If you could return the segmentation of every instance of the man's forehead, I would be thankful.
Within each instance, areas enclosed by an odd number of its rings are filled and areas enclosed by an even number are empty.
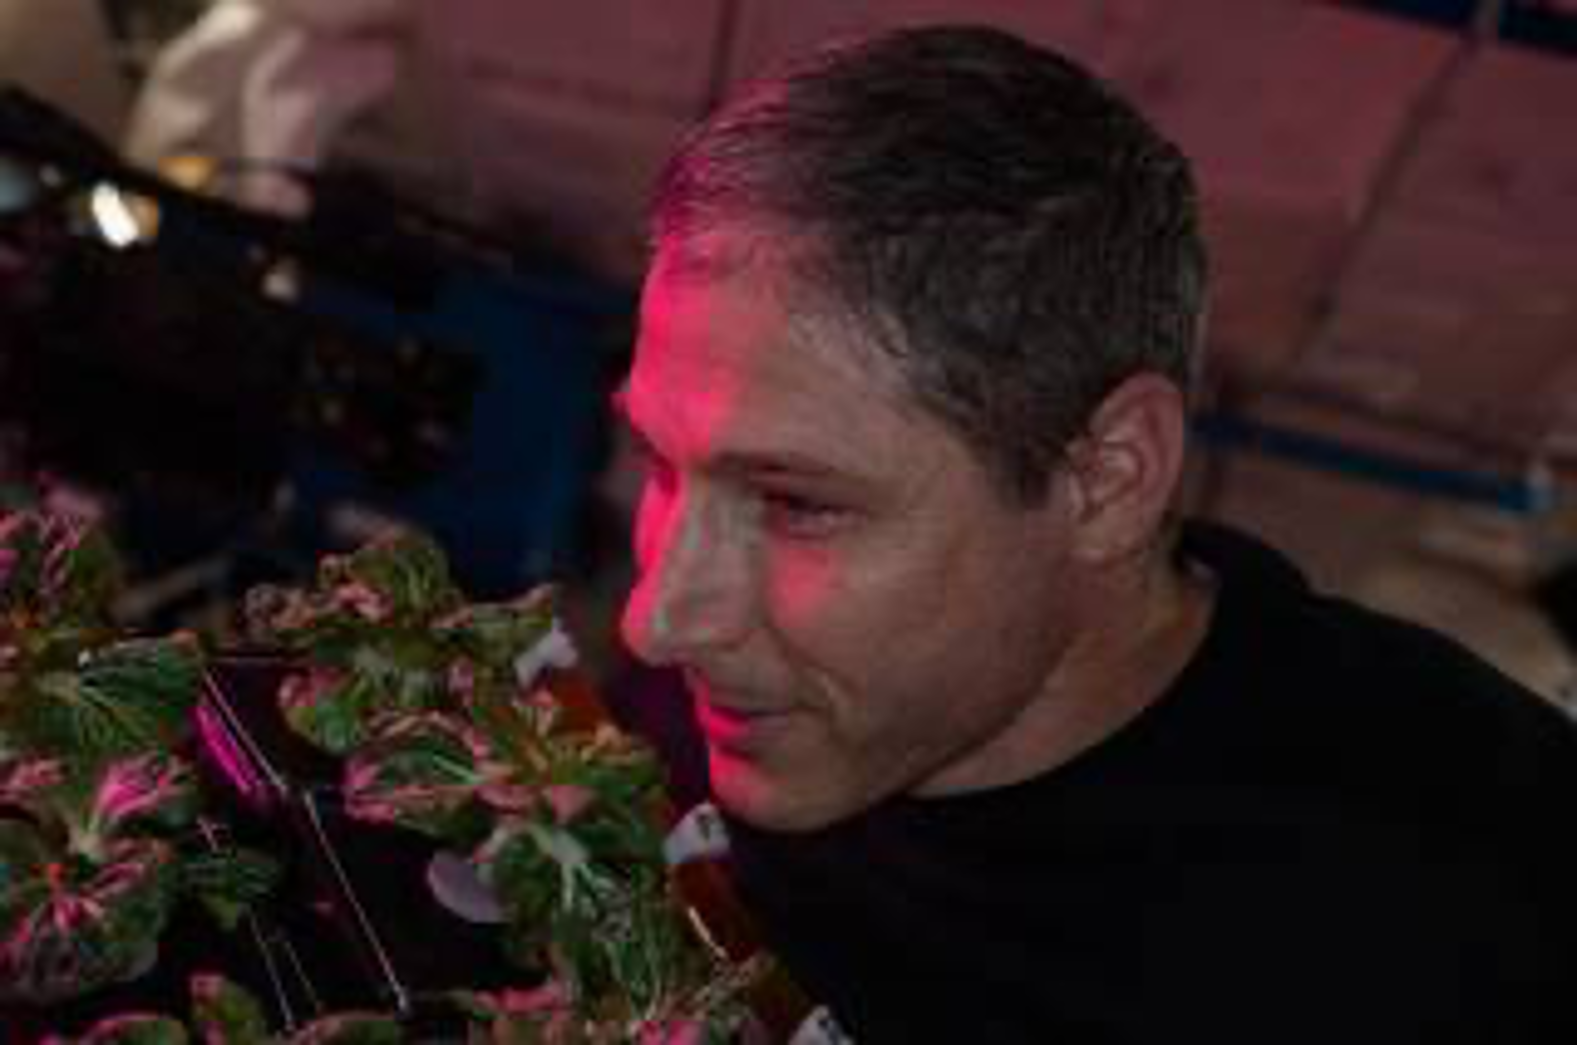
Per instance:
[[[932,421],[894,412],[871,399],[846,412],[819,410],[816,405],[787,410],[780,401],[754,410],[744,398],[731,410],[728,398],[653,395],[634,380],[616,394],[616,404],[624,414],[637,441],[668,466],[688,474],[754,483],[789,483],[877,511],[919,503],[948,476],[981,471],[958,439]]]
[[[665,394],[721,385],[733,386],[741,393],[794,395],[805,390],[817,398],[840,395],[863,396],[878,378],[877,370],[858,360],[857,334],[795,291],[790,282],[765,268],[755,266],[704,279],[658,270],[644,289],[633,384],[651,384]]]
[[[783,387],[721,377],[678,384],[642,380],[653,372],[637,367],[624,387],[615,396],[616,407],[637,435],[668,458],[708,467],[741,470],[755,465],[805,473],[863,473],[887,456],[883,448],[894,443],[893,430],[868,414],[856,416],[854,403],[834,396],[797,395]]]

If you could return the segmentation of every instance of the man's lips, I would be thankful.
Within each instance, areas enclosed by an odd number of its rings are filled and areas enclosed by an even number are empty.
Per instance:
[[[777,710],[753,711],[713,704],[699,698],[696,702],[696,716],[702,732],[711,746],[732,754],[749,756],[760,753],[784,727],[795,713],[793,708]]]
[[[735,754],[748,755],[760,751],[784,725],[797,709],[792,705],[760,703],[716,687],[697,676],[689,680],[698,724],[709,743],[718,748]]]

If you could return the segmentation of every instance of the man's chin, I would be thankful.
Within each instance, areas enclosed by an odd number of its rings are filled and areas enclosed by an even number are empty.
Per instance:
[[[732,817],[752,827],[766,831],[789,833],[809,832],[827,827],[849,813],[834,798],[813,795],[771,773],[753,761],[741,759],[716,749],[709,749],[709,768],[713,798],[718,805]]]

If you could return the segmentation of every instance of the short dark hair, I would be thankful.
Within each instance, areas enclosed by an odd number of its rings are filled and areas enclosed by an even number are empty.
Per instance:
[[[660,176],[653,207],[654,246],[677,250],[718,230],[756,230],[792,244],[797,281],[857,323],[893,361],[918,402],[954,429],[1012,497],[1027,503],[1043,498],[1056,468],[1105,395],[1131,374],[1154,370],[1188,389],[1200,331],[1206,273],[1193,178],[1186,157],[1099,79],[1067,59],[998,29],[931,25],[830,45],[776,76],[749,85],[690,134]]]

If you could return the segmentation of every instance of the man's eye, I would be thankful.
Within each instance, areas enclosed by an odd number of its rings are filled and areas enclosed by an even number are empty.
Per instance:
[[[831,535],[848,519],[849,511],[842,506],[812,497],[790,492],[767,491],[760,495],[768,527],[777,533],[799,540],[815,539]]]

